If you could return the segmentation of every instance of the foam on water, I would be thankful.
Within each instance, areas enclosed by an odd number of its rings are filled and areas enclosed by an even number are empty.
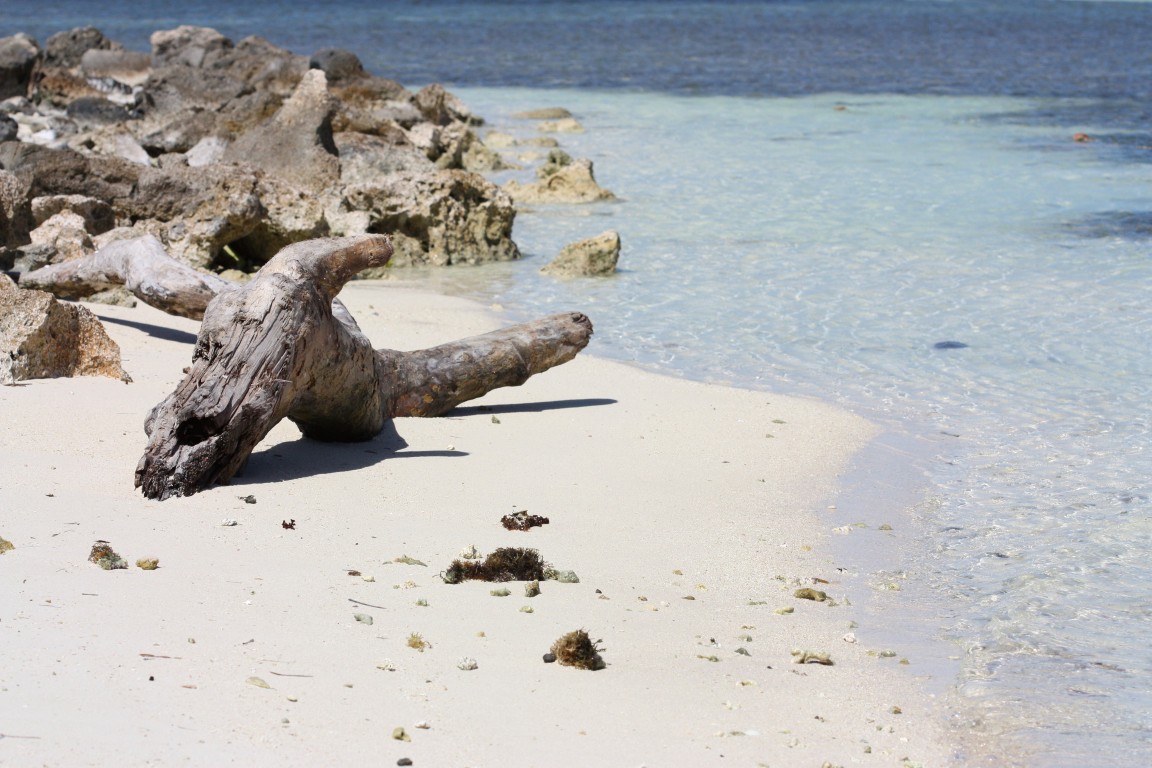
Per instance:
[[[1124,131],[1090,143],[1072,139],[1097,127],[1042,117],[1076,110],[1076,103],[994,98],[821,96],[781,99],[693,98],[611,93],[465,89],[461,95],[499,129],[529,135],[533,125],[508,117],[517,110],[560,103],[576,112],[589,130],[560,137],[566,151],[595,160],[597,179],[622,199],[577,209],[541,207],[518,217],[515,236],[528,261],[431,278],[524,316],[572,308],[586,309],[597,323],[596,352],[692,377],[833,398],[896,429],[926,438],[932,457],[924,465],[932,489],[916,508],[924,547],[911,565],[930,584],[943,616],[938,630],[964,655],[965,718],[988,734],[1013,734],[1038,741],[1045,765],[1087,765],[1099,759],[1101,749],[1150,755],[1152,657],[1141,634],[1149,616],[1149,398],[1152,388],[1148,301],[1152,164],[1118,162],[1145,138]],[[620,230],[624,245],[620,274],[610,280],[555,281],[536,272],[564,244],[609,228]]]

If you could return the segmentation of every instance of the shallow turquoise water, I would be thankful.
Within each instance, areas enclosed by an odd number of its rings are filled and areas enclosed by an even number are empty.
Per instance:
[[[912,512],[921,532],[917,552],[903,554],[922,587],[906,615],[940,616],[932,630],[961,660],[962,718],[985,733],[1007,735],[1039,750],[1038,765],[1092,765],[1103,754],[1152,756],[1152,655],[1141,635],[1152,610],[1148,583],[1150,438],[1147,405],[1152,388],[1150,325],[1152,163],[1130,162],[1139,134],[1077,143],[1074,133],[1095,134],[1097,125],[1035,119],[1035,115],[1078,113],[1075,102],[975,97],[829,95],[768,99],[467,88],[460,93],[496,129],[533,136],[533,124],[508,117],[521,109],[560,104],[576,112],[587,132],[558,136],[568,153],[594,160],[597,179],[621,200],[587,206],[545,206],[519,216],[514,234],[526,261],[430,277],[436,285],[501,305],[516,318],[573,308],[587,311],[597,324],[594,352],[680,375],[833,399],[920,441],[928,489]],[[566,243],[616,228],[624,241],[620,273],[612,279],[553,280],[536,272]]]

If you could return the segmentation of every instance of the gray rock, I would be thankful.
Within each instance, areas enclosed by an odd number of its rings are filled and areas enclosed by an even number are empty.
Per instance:
[[[32,73],[41,54],[35,40],[24,33],[0,39],[0,100],[16,96],[23,96],[27,94]]]
[[[67,116],[82,126],[91,126],[117,124],[124,122],[133,115],[123,106],[103,97],[93,96],[82,96],[73,100],[67,105],[66,112]]]
[[[57,149],[20,142],[0,143],[0,168],[12,172],[28,185],[26,194],[31,198],[52,195],[81,195],[106,201],[115,209],[126,204],[133,192],[141,171],[140,166],[118,158],[86,156],[69,149]]]
[[[232,41],[214,29],[185,25],[172,30],[155,31],[150,37],[153,66],[181,65],[199,69],[208,69],[235,48]]]
[[[126,85],[142,85],[148,78],[151,68],[151,57],[145,53],[122,50],[112,50],[93,48],[84,52],[79,63],[80,69],[86,78],[107,78]]]
[[[318,192],[329,188],[339,180],[340,165],[332,135],[332,120],[335,104],[327,89],[326,77],[321,70],[310,70],[302,79],[293,94],[270,120],[243,134],[225,150],[224,161],[248,163],[291,182],[300,189]]]
[[[53,67],[72,68],[80,65],[83,55],[90,50],[113,50],[122,47],[105,37],[98,29],[91,27],[83,27],[57,33],[48,38],[45,44],[44,59],[45,65]]]
[[[119,348],[109,337],[94,314],[84,306],[62,303],[47,292],[20,289],[6,276],[0,274],[0,385],[30,379],[69,376],[110,376],[127,382],[131,380],[122,367]]]
[[[358,79],[367,75],[362,63],[357,55],[347,50],[335,48],[325,48],[314,53],[309,61],[310,68],[319,69],[325,73],[329,82]]]
[[[31,202],[31,212],[36,225],[38,226],[62,211],[68,211],[78,215],[83,219],[85,231],[93,235],[98,235],[113,229],[116,223],[113,209],[107,202],[95,198],[78,195],[53,195],[33,198]]]
[[[585,276],[601,276],[613,274],[616,270],[621,244],[619,234],[612,229],[594,237],[565,246],[560,253],[552,262],[541,269],[542,273],[562,277]]]
[[[29,233],[35,225],[28,196],[29,183],[10,171],[0,170],[0,248],[21,246],[30,242]]]
[[[424,151],[413,144],[405,133],[397,128],[396,132],[386,138],[354,132],[343,132],[333,135],[339,156],[341,185],[370,185],[391,174],[405,172],[432,171],[434,166]]]
[[[208,136],[199,140],[186,154],[187,165],[191,167],[202,167],[217,162],[221,160],[228,145],[227,141],[219,137],[213,136]]]

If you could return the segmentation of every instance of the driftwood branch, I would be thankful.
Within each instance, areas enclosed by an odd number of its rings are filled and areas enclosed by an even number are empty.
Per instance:
[[[246,285],[225,284],[206,307],[190,370],[174,392],[152,410],[144,425],[150,440],[136,470],[136,483],[150,499],[188,495],[235,476],[257,444],[282,418],[292,419],[306,436],[331,442],[371,439],[393,416],[435,416],[498,387],[520,385],[530,376],[571,359],[587,344],[593,331],[589,319],[580,313],[562,314],[418,352],[376,351],[335,297],[345,283],[363,269],[387,263],[393,249],[386,236],[310,240],[284,248]]]
[[[113,242],[91,255],[47,266],[24,274],[21,278],[21,286],[50,292],[61,298],[75,300],[85,298],[103,290],[122,285],[143,302],[171,314],[197,319],[202,318],[209,301],[231,283],[213,274],[201,272],[171,258],[160,241],[150,235],[132,239]]]

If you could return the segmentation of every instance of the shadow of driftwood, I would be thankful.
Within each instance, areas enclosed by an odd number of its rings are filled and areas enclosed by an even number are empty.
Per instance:
[[[302,437],[296,440],[282,443],[253,453],[241,473],[230,481],[230,486],[247,486],[306,477],[368,468],[386,459],[425,457],[439,457],[450,458],[468,456],[466,452],[453,450],[407,451],[408,444],[396,429],[395,422],[389,421],[379,435],[368,441],[349,443],[326,443]],[[537,412],[559,409],[599,406],[615,404],[617,400],[604,398],[579,399],[486,406],[482,405],[459,407],[450,412],[449,417],[504,413]]]
[[[409,445],[396,430],[394,422],[389,421],[380,434],[368,441],[347,443],[317,441],[302,437],[296,440],[279,444],[253,453],[241,473],[230,481],[230,486],[247,486],[368,468],[386,459],[425,457],[443,457],[447,458],[468,456],[467,452],[450,450],[404,451]]]
[[[196,334],[180,330],[147,323],[98,315],[97,316],[102,323],[111,323],[133,328],[160,339],[180,343],[195,344],[197,338]]]
[[[455,408],[446,415],[450,417],[467,416],[479,414],[518,413],[544,412],[544,411],[609,405],[618,403],[615,399],[605,398],[587,398],[581,399],[563,400],[527,403],[464,406]]]

